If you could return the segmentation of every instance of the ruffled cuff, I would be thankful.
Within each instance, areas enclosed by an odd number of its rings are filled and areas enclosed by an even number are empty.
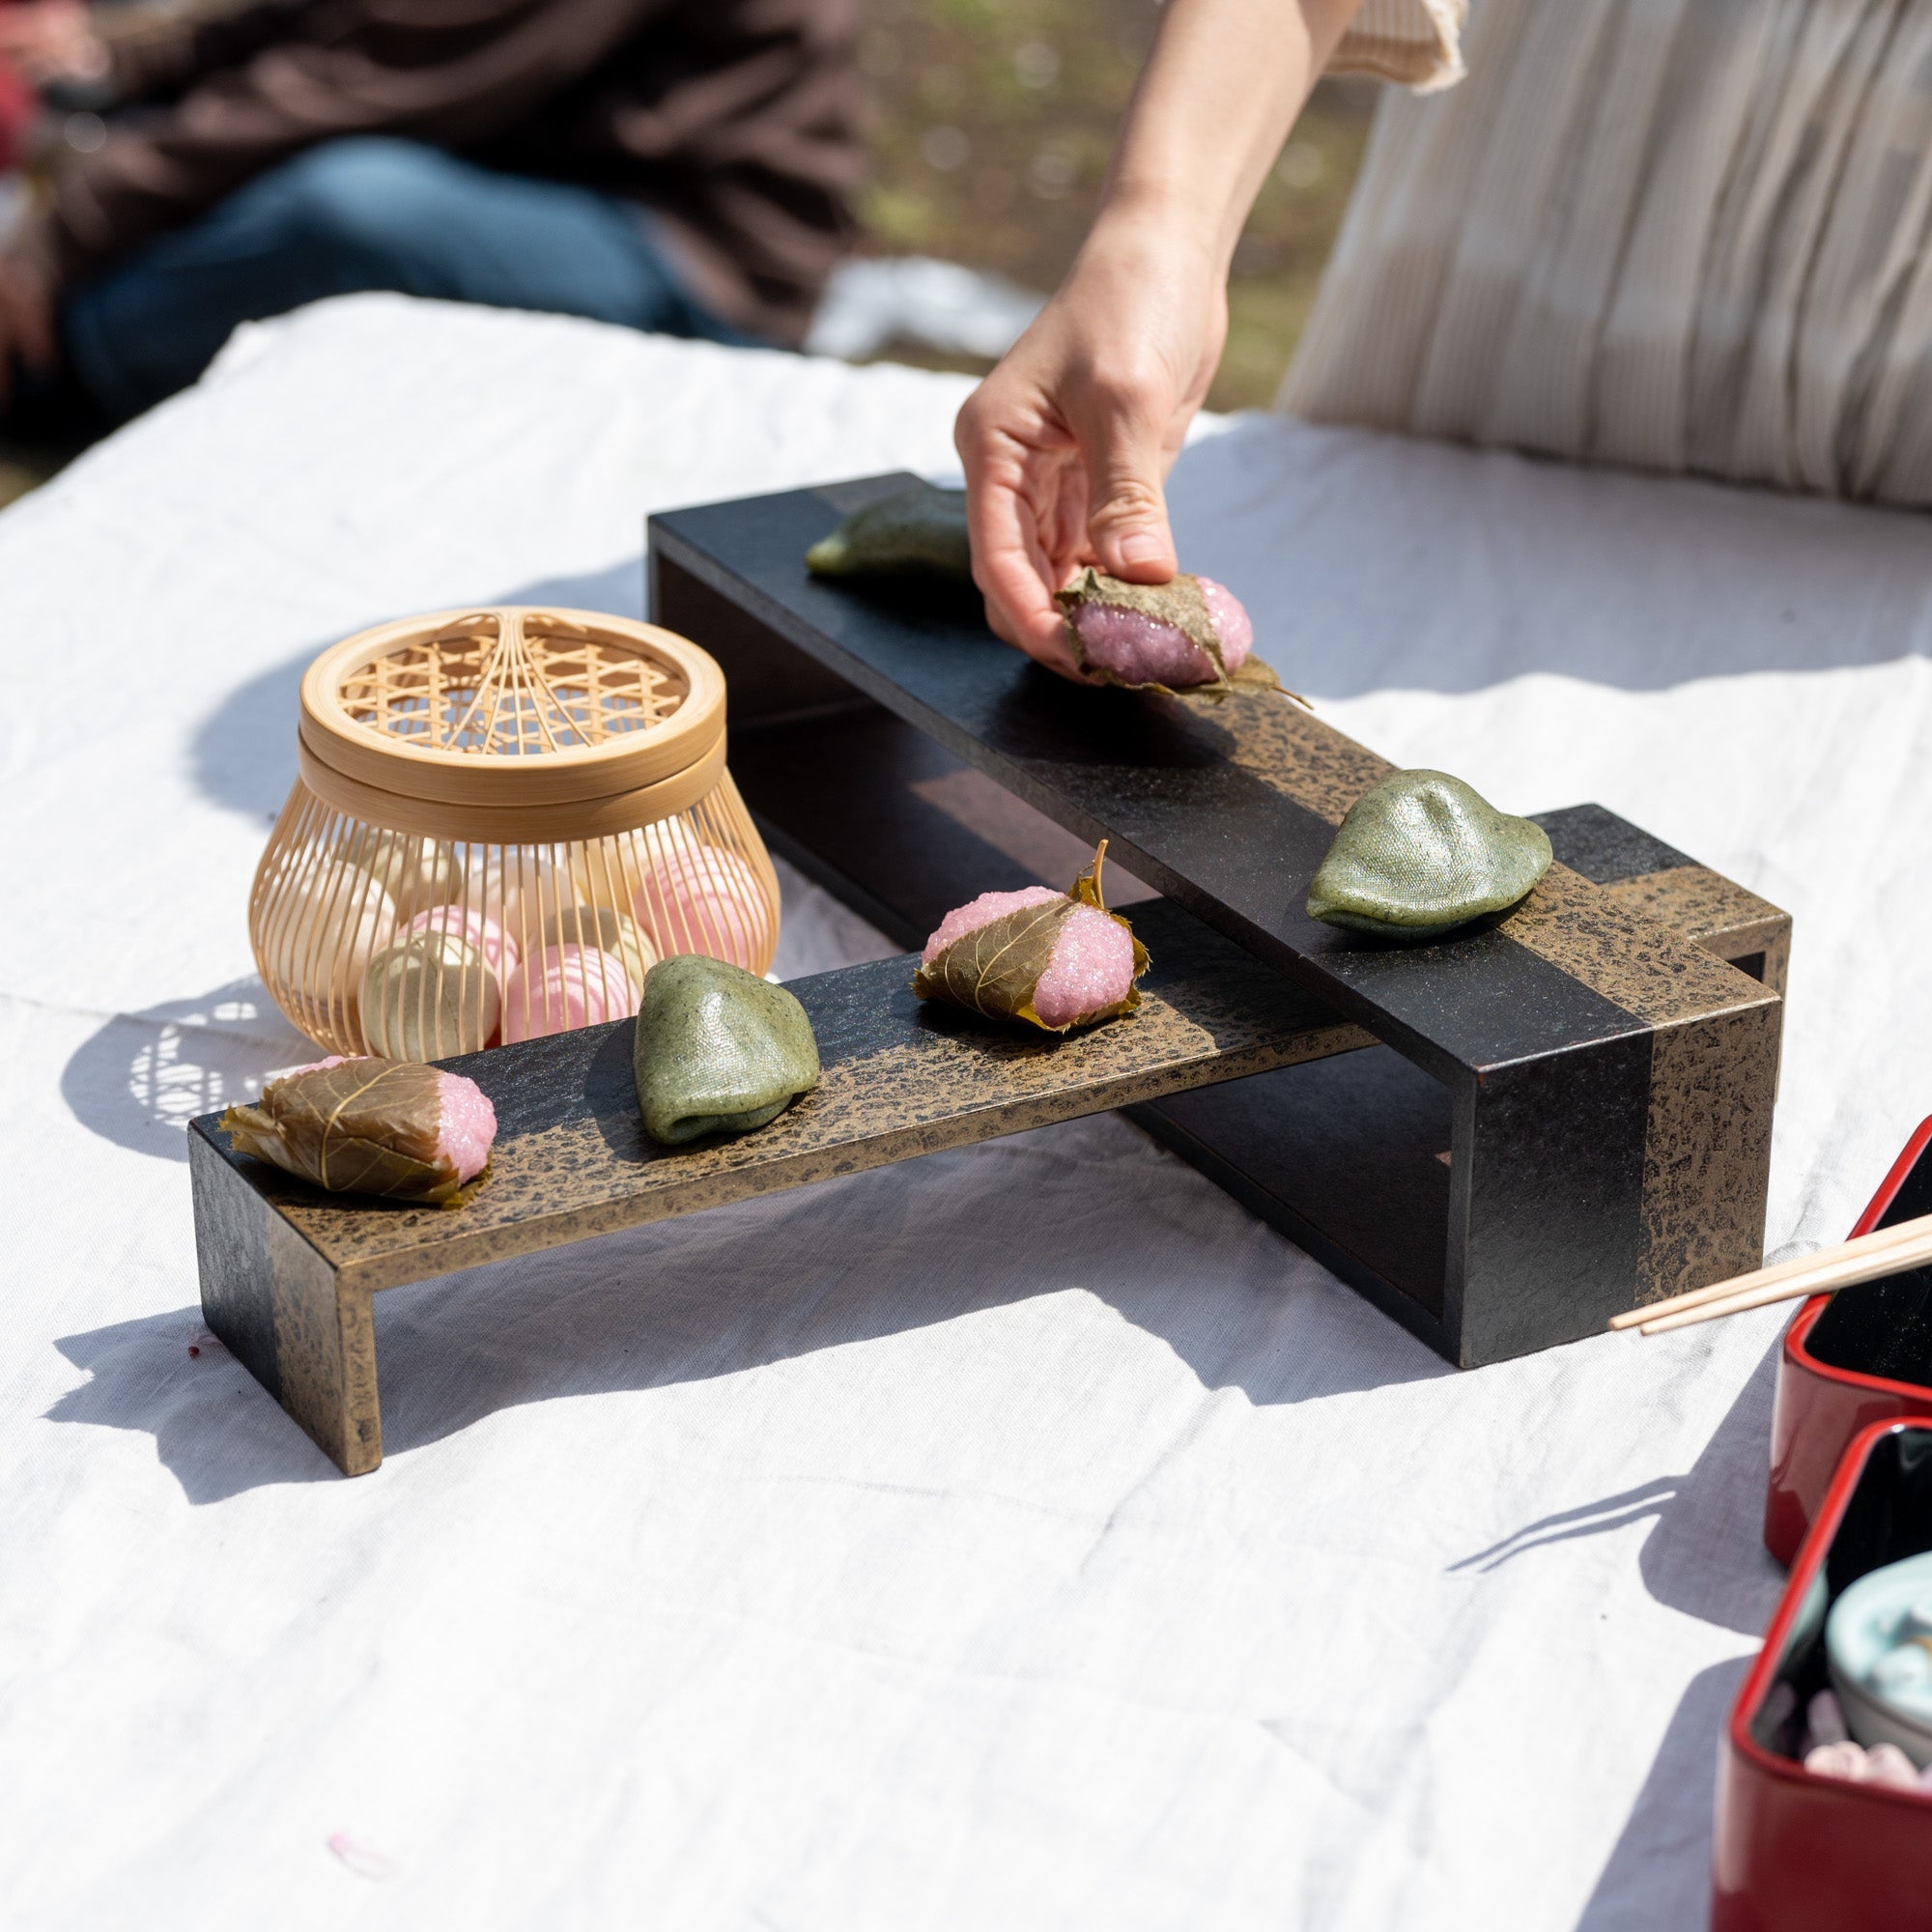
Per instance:
[[[1452,86],[1465,74],[1460,44],[1468,0],[1364,0],[1329,65],[1329,73],[1369,75],[1426,93]]]

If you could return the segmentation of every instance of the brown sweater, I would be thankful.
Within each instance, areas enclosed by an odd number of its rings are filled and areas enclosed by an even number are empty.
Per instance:
[[[796,341],[851,229],[844,199],[860,170],[852,48],[857,0],[260,0],[225,19],[167,26],[116,48],[119,98],[157,110],[128,118],[96,153],[70,157],[57,176],[51,208],[15,242],[62,285],[96,272],[157,234],[185,224],[241,185],[314,144],[338,136],[380,133],[422,140],[494,169],[590,185],[653,211],[694,291],[727,321],[781,341]]]

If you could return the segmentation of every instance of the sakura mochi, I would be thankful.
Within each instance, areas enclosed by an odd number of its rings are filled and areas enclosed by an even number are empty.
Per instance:
[[[627,1016],[636,1011],[641,995],[618,957],[598,948],[570,943],[545,948],[526,960],[505,988],[500,1035],[505,1043],[541,1037]]]
[[[378,1057],[331,1057],[268,1083],[258,1103],[230,1107],[220,1122],[235,1148],[330,1191],[363,1193],[411,1202],[449,1205],[486,1167],[497,1127],[493,1104],[472,1080],[435,1067]]]
[[[1271,671],[1258,661],[1249,664],[1255,634],[1240,601],[1214,580],[1182,574],[1160,585],[1130,583],[1090,569],[1059,594],[1081,668],[1113,683],[1136,689],[1206,689],[1221,696],[1237,684],[1278,689]]]
[[[1061,1032],[1130,1011],[1140,1003],[1136,981],[1150,961],[1126,920],[1105,909],[1099,883],[1105,841],[1068,895],[1041,887],[985,894],[950,913],[927,941],[912,987],[920,997],[945,1001],[992,1017],[1018,1019],[1049,1032]]]
[[[751,971],[761,966],[772,924],[771,909],[756,874],[741,856],[717,845],[702,843],[668,852],[649,866],[633,898],[636,918],[662,956],[690,952],[722,959]]]

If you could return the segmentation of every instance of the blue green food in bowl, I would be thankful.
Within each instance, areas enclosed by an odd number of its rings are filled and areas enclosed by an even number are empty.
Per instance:
[[[1887,1741],[1898,1745],[1920,1770],[1932,1761],[1932,1552],[1925,1552],[1869,1573],[1841,1593],[1826,1620],[1828,1668],[1854,1739],[1868,1747]]]

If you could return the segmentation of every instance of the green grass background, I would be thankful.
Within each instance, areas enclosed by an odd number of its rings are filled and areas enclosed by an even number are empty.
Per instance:
[[[995,272],[1043,292],[1055,287],[1086,231],[1116,131],[1159,16],[1152,0],[867,0],[860,61],[867,80],[870,177],[858,202],[871,253],[926,253]],[[1271,401],[1301,328],[1361,159],[1377,90],[1357,83],[1322,83],[1264,185],[1236,255],[1230,290],[1231,337],[1209,403],[1214,408],[1264,407]],[[967,358],[935,358],[895,344],[888,356],[959,368],[983,368]]]

